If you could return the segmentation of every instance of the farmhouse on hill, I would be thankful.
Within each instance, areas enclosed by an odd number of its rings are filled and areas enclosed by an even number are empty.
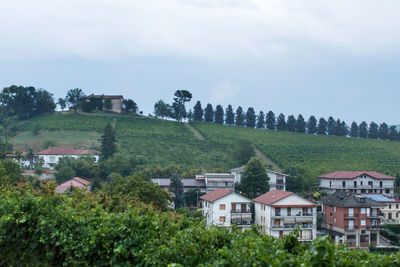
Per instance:
[[[90,99],[101,99],[103,106],[106,99],[110,99],[111,103],[111,109],[107,110],[108,111],[116,113],[122,113],[123,109],[123,101],[124,99],[122,95],[107,95],[101,94],[103,95],[96,95],[92,94],[90,95],[85,97],[86,102],[87,101],[90,101]]]
[[[65,157],[78,158],[84,156],[90,155],[94,157],[97,163],[98,159],[99,161],[100,152],[95,150],[81,149],[76,149],[72,147],[64,146],[66,147],[50,147],[47,149],[36,153],[37,161],[38,162],[42,162],[42,166],[45,168],[53,169],[54,167],[58,162],[60,158]]]
[[[56,193],[64,193],[70,189],[73,188],[79,188],[88,191],[90,190],[90,182],[84,179],[78,177],[74,177],[58,186],[55,188]]]

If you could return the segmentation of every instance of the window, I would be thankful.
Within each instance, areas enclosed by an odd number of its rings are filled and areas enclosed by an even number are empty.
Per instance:
[[[334,223],[336,223],[336,218],[334,218]]]
[[[366,209],[365,208],[361,208],[361,214],[366,214]]]
[[[336,206],[334,206],[334,212],[336,212]]]
[[[356,236],[354,235],[348,235],[347,238],[347,242],[350,243],[355,243],[356,241]]]
[[[396,203],[396,209],[400,208],[399,207],[398,203],[397,205]]]
[[[360,225],[362,226],[366,226],[366,220],[360,220]]]
[[[360,235],[360,242],[367,243],[369,243],[369,235]]]
[[[391,204],[389,204],[389,209],[391,209]]]
[[[377,234],[371,234],[370,237],[370,241],[373,242],[377,242]]]
[[[329,181],[329,187],[332,187],[332,181]]]
[[[219,207],[220,210],[225,210],[225,206],[226,208],[225,204],[220,204]]]
[[[345,188],[346,186],[346,182],[344,180],[342,183],[342,187]]]
[[[226,222],[225,221],[225,216],[220,216],[219,218],[219,222],[222,223]]]
[[[362,186],[363,185],[363,181],[360,181],[360,185]]]
[[[386,194],[390,194],[390,190],[388,189],[386,189],[385,192]]]
[[[383,185],[383,182],[381,180],[380,182],[380,186],[382,189]]]
[[[374,182],[370,181],[368,182],[368,186],[373,187],[373,183]]]

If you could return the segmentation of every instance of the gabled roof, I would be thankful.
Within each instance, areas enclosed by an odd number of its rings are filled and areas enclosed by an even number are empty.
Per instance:
[[[395,179],[395,177],[390,176],[380,173],[373,171],[338,171],[334,172],[318,176],[318,178],[337,179],[353,179],[365,174],[373,178],[378,179]]]
[[[262,203],[263,204],[270,205],[278,201],[287,197],[288,196],[293,194],[293,192],[284,191],[278,190],[273,190],[271,191],[266,193],[253,199],[254,202]]]
[[[378,202],[387,203],[400,203],[400,200],[383,194],[375,193],[364,193],[366,194],[361,194],[361,195]]]
[[[56,193],[63,193],[72,187],[75,188],[89,189],[88,188],[90,182],[84,179],[78,177],[74,177],[67,181],[56,187]]]
[[[116,99],[120,99],[124,97],[121,95],[107,95],[101,94],[103,95],[96,95],[92,94],[88,96],[85,97],[88,98],[103,98]]]
[[[76,149],[72,147],[65,146],[65,147],[59,146],[61,147],[50,147],[47,149],[36,153],[36,155],[87,155],[91,154],[96,155],[100,155],[100,152],[95,150],[81,149]]]
[[[343,191],[339,191],[327,196],[321,200],[323,204],[332,205],[332,206],[349,207],[381,207],[386,206],[371,199],[361,195],[351,194],[353,193]]]
[[[232,193],[234,192],[221,188],[219,188],[206,194],[200,197],[202,199],[210,202],[214,202],[215,201]]]
[[[245,166],[240,166],[242,167],[238,167],[236,168],[230,169],[231,172],[240,173],[244,172]],[[287,177],[290,175],[286,174],[272,170],[266,169],[267,172],[270,172],[278,174],[283,176],[287,176]]]

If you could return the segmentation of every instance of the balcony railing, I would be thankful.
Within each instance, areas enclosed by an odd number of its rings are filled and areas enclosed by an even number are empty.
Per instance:
[[[358,218],[359,214],[356,214],[352,213],[354,214],[346,213],[344,215],[345,220],[346,219],[354,219]]]
[[[300,229],[309,228],[313,228],[313,225],[311,224],[284,224],[282,225],[272,225],[271,229],[293,229],[297,227],[302,228]]]
[[[358,226],[345,226],[345,230],[350,231],[354,231],[358,229]]]
[[[383,185],[382,187],[379,185],[372,185],[374,186],[368,185],[356,185],[358,186],[351,185],[347,185],[344,187],[341,185],[323,186],[320,185],[319,187],[321,188],[334,189],[371,189],[392,189],[395,187],[392,185]]]
[[[244,213],[251,213],[250,209],[245,210],[247,211],[235,210],[231,210],[231,213],[243,214]]]
[[[275,217],[298,217],[302,216],[303,217],[310,216],[310,217],[315,215],[317,213],[305,213],[299,212],[301,213],[294,213],[296,214],[290,213],[290,214],[274,213],[276,214],[271,216]]]

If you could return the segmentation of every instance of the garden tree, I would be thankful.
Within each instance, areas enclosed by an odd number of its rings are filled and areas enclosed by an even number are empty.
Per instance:
[[[29,166],[32,171],[33,167],[33,166],[35,155],[32,148],[29,148],[27,154],[26,153],[26,158],[29,162]]]
[[[99,164],[100,177],[104,179],[110,178],[111,174],[116,173],[124,177],[132,175],[141,171],[137,169],[145,163],[142,157],[136,156],[128,156],[121,154],[119,154],[106,160],[102,160]],[[162,176],[162,173],[156,173],[157,167],[151,166],[153,173],[144,173],[142,177],[152,177],[169,178],[171,175]]]
[[[341,133],[340,131],[341,136],[348,136],[349,132],[349,128],[345,122],[346,121],[342,121],[341,124]]]
[[[20,181],[22,177],[21,174],[21,170],[18,163],[11,159],[7,159],[3,160],[0,160],[0,188],[4,188],[7,185],[15,185]]]
[[[76,176],[83,178],[90,178],[88,179],[99,177],[100,173],[98,166],[94,157],[92,156],[86,156],[78,158],[67,157],[63,157],[59,158],[57,165],[55,166],[56,174],[56,182],[61,183]]]
[[[65,100],[72,105],[75,113],[76,112],[77,112],[78,107],[80,107],[84,99],[85,95],[81,89],[79,88],[74,88],[76,89],[71,89],[67,92]]]
[[[239,106],[236,111],[236,115],[235,124],[238,126],[244,126],[244,116],[243,111],[241,106]]]
[[[287,130],[293,132],[295,132],[296,128],[296,124],[297,122],[294,116],[292,115],[290,115],[287,120]]]
[[[204,117],[206,122],[213,122],[214,116],[214,111],[212,105],[209,103],[208,103],[205,109],[204,114],[205,114]]]
[[[102,205],[106,205],[111,210],[118,211],[122,211],[127,209],[129,205],[133,207],[137,205],[137,200],[146,204],[152,204],[156,208],[162,211],[167,211],[171,200],[172,200],[168,192],[156,185],[151,181],[147,181],[138,175],[123,177],[119,175],[113,175],[113,181],[104,185],[101,191],[105,194],[103,198],[106,202]]]
[[[389,140],[397,140],[399,135],[398,131],[397,130],[395,125],[391,126],[390,125],[389,132]]]
[[[379,138],[378,137],[378,126],[375,122],[371,122],[369,126],[368,134],[368,138],[375,139]]]
[[[69,166],[64,166],[66,167],[60,167],[55,174],[55,179],[58,184],[64,183],[66,181],[72,178],[77,176],[76,173],[73,168]]]
[[[307,132],[306,131],[306,123],[302,115],[300,114],[299,113],[296,123],[296,132],[303,133]]]
[[[226,113],[225,123],[228,125],[233,125],[234,123],[234,116],[233,109],[231,105],[228,105],[228,107],[226,109],[225,115]]]
[[[189,111],[187,115],[187,119],[190,121],[193,121],[194,115],[191,109],[189,109]]]
[[[58,98],[57,104],[59,105],[62,111],[66,108],[66,100],[63,98]]]
[[[325,119],[324,118],[320,118],[318,123],[318,127],[317,134],[320,135],[326,135],[327,131],[327,123]]]
[[[360,123],[359,128],[359,137],[363,138],[367,138],[368,136],[368,126],[366,122],[364,121]]]
[[[200,101],[197,101],[193,109],[194,111],[194,117],[193,119],[197,121],[203,121],[203,111],[202,106]]]
[[[101,185],[99,179],[96,177],[91,184],[90,189],[91,192],[96,192],[96,191],[101,189]]]
[[[192,97],[192,95],[189,91],[185,90],[177,90],[174,94],[175,98],[174,99],[174,103],[173,107],[175,106],[176,115],[176,119],[181,122],[183,117],[184,118],[186,114],[185,103],[190,101]]]
[[[251,158],[255,156],[255,153],[253,145],[248,141],[246,140],[242,140],[238,142],[237,149],[234,151],[233,156],[235,160],[239,166],[242,166],[247,163],[250,159]]]
[[[256,117],[254,109],[251,107],[249,107],[246,113],[246,126],[252,128],[254,128],[256,124]]]
[[[378,138],[382,140],[386,140],[389,139],[389,128],[387,124],[385,123],[381,123],[383,124],[380,124],[378,132]]]
[[[219,124],[223,124],[224,122],[224,111],[222,106],[221,105],[217,105],[216,107],[215,114],[215,123]]]
[[[285,118],[285,115],[281,113],[280,114],[277,119],[276,128],[277,130],[281,131],[285,131],[287,130],[287,126]],[[267,122],[267,128],[268,126],[268,120]]]
[[[307,133],[309,134],[313,134],[317,133],[317,121],[315,116],[310,116],[308,121],[307,122]]]
[[[184,189],[183,184],[177,173],[175,173],[171,178],[169,188],[169,192],[171,192],[173,196],[173,198],[172,196],[175,205],[175,209],[179,208],[184,206]]]
[[[328,120],[327,127],[328,135],[335,135],[336,123],[334,119],[332,118],[334,117],[329,117]]]
[[[359,128],[356,122],[353,121],[351,125],[350,132],[350,136],[353,137],[358,137],[359,133]]]
[[[266,128],[269,130],[275,130],[276,128],[276,120],[274,112],[270,111],[269,111],[266,116]],[[285,118],[283,116],[283,122],[285,122]],[[281,115],[283,115],[282,113]]]
[[[246,196],[250,198],[253,198],[265,193],[269,190],[269,178],[266,172],[265,168],[262,164],[261,160],[256,157],[252,157],[245,166],[244,172],[241,179],[241,183],[238,185],[238,189]]]
[[[16,135],[14,131],[9,128],[11,128],[10,125],[0,125],[0,159],[4,159],[6,155],[7,154],[12,152],[13,146],[12,142],[11,141]]]
[[[104,109],[107,110],[112,110],[113,105],[111,99],[109,98],[105,98],[103,104]]]
[[[90,113],[94,110],[97,110],[102,111],[103,109],[103,102],[101,98],[96,98],[92,97],[88,99],[84,99],[81,101],[82,111]]]
[[[265,117],[263,111],[260,111],[258,117],[257,116],[257,121],[256,128],[260,129],[264,129],[265,121]]]
[[[154,106],[154,113],[156,117],[160,117],[163,118],[168,117],[172,117],[172,107],[168,104],[166,104],[163,100],[159,100]]]
[[[347,136],[348,134],[348,128],[345,122],[344,121],[342,122],[339,118],[336,122],[335,127],[335,135],[338,136]]]
[[[101,148],[102,158],[105,159],[112,157],[117,150],[115,132],[110,123],[108,123],[104,130],[103,134],[100,138],[99,140],[101,143]]]
[[[187,117],[187,114],[185,106],[179,106],[179,104],[175,102],[172,104],[171,111],[171,118],[172,118],[178,121],[181,121],[182,119]]]
[[[284,172],[290,175],[290,179],[287,179],[287,191],[290,191],[300,193],[309,193],[313,191],[314,189],[314,185],[317,181],[315,176],[308,167],[295,167],[289,166],[285,168]]]
[[[186,192],[184,193],[184,197],[186,205],[189,207],[193,206],[197,206],[198,204],[199,196],[200,196],[203,194],[199,191],[201,190],[197,188],[195,189],[190,189]]]
[[[124,111],[126,114],[137,114],[138,110],[138,107],[136,103],[133,99],[126,99],[122,102],[124,106],[125,106]]]

